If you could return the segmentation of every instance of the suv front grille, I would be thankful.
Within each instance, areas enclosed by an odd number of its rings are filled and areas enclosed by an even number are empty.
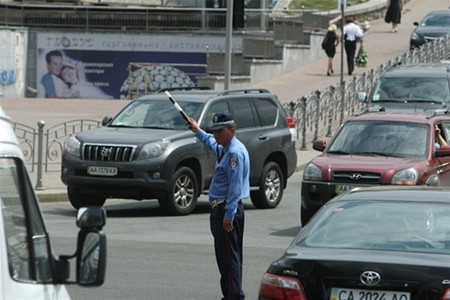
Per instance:
[[[136,146],[126,145],[119,145],[89,144],[84,144],[82,151],[82,157],[84,160],[95,161],[120,162],[128,162],[132,160],[135,150]]]
[[[379,184],[380,178],[381,177],[380,173],[369,172],[347,171],[334,171],[332,175],[333,175],[333,181],[336,182],[349,183],[374,184]]]

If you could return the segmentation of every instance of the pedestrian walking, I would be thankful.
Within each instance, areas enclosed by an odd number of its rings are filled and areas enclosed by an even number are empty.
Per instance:
[[[403,1],[401,0],[388,0],[387,5],[388,8],[386,12],[385,18],[385,22],[388,23],[392,23],[392,32],[395,33],[398,31],[397,25],[401,23],[401,13],[403,6]]]
[[[215,255],[221,277],[220,282],[223,300],[236,300],[245,299],[245,294],[242,287],[243,245],[244,221],[244,209],[242,201],[249,196],[249,177],[250,163],[247,148],[235,136],[236,126],[233,116],[228,112],[219,112],[214,115],[212,126],[205,130],[214,134],[207,133],[201,129],[195,120],[189,119],[189,129],[194,132],[199,140],[217,156],[216,169],[209,190],[209,201],[212,208],[210,216],[210,227],[214,240]]]
[[[331,24],[328,28],[323,41],[322,44],[322,48],[325,52],[328,58],[327,75],[329,76],[334,73],[333,64],[333,60],[336,52],[336,48],[339,43],[339,35],[337,32],[337,27],[335,24]]]
[[[355,61],[355,55],[357,44],[359,41],[362,48],[362,39],[364,35],[363,31],[359,26],[355,24],[353,17],[346,17],[346,24],[343,29],[345,44],[344,43],[345,51],[347,56],[348,74],[352,75],[354,69]]]

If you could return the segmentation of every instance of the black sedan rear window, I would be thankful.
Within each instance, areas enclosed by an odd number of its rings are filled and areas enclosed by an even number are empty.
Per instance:
[[[432,253],[441,254],[450,254],[450,206],[445,204],[412,202],[407,203],[388,199],[392,201],[357,201],[332,203],[320,217],[318,221],[311,224],[313,227],[307,237],[302,239],[297,238],[296,244],[309,247],[332,248],[365,249]]]

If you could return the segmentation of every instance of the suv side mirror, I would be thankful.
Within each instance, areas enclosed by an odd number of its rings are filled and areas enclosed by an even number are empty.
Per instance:
[[[450,146],[448,145],[444,145],[440,147],[440,149],[435,151],[435,156],[438,157],[446,157],[450,156]]]
[[[417,21],[412,23],[414,24],[412,25],[419,26],[419,23]]]
[[[105,116],[102,120],[101,125],[104,126],[108,125],[112,120],[113,118],[110,116]]]
[[[326,147],[327,144],[326,140],[317,140],[313,142],[313,149],[318,151],[323,152]]]
[[[357,95],[357,100],[364,103],[367,101],[367,93],[363,92],[358,92]]]

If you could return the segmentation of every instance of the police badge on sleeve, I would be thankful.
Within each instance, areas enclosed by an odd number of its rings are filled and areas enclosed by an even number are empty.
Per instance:
[[[230,167],[233,171],[234,170],[236,169],[238,165],[238,161],[237,157],[231,157],[230,162]]]

